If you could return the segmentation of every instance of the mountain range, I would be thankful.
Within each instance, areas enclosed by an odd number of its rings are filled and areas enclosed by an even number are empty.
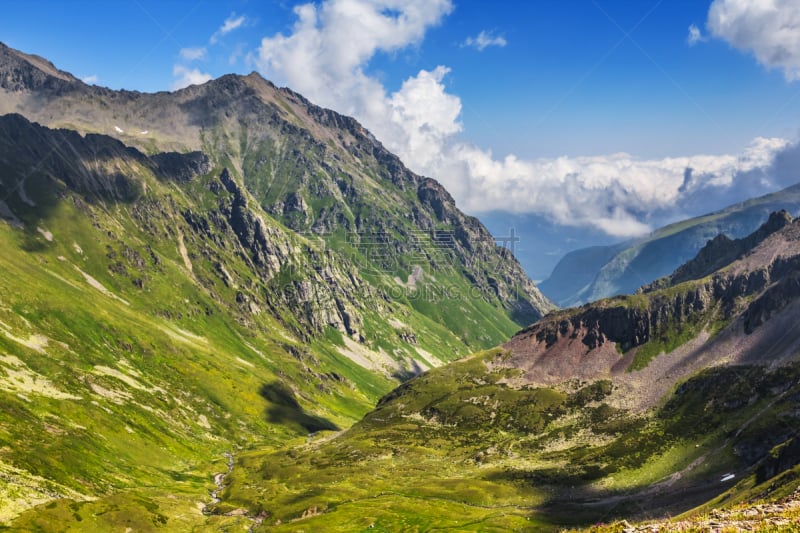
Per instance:
[[[447,192],[436,181],[413,174],[354,120],[317,107],[287,89],[279,89],[256,75],[229,76],[175,93],[118,92],[86,85],[45,60],[1,46],[0,59],[0,210],[3,245],[0,316],[3,381],[2,419],[3,519],[30,505],[67,494],[85,502],[137,487],[201,481],[195,472],[225,452],[250,442],[272,445],[299,433],[349,425],[401,380],[475,350],[493,346],[551,309],[508,250],[499,246],[480,222],[460,212]],[[186,504],[193,509],[202,489]]]
[[[619,249],[583,253],[583,270],[568,256],[547,285],[589,299],[610,288],[634,292],[559,311],[526,275],[513,253],[475,218],[463,214],[438,181],[412,173],[355,120],[325,109],[256,75],[231,75],[175,92],[148,94],[89,86],[45,60],[0,45],[0,450],[0,527],[15,531],[426,530],[553,530],[790,498],[797,487],[800,457],[796,433],[799,406],[800,223],[792,217],[795,189],[680,225]],[[633,289],[628,277],[591,274],[615,261],[627,273],[670,253]]]

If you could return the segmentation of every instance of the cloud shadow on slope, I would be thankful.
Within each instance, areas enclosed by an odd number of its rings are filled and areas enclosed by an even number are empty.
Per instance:
[[[323,430],[339,430],[340,428],[330,421],[324,418],[306,413],[299,404],[292,390],[286,385],[278,380],[273,382],[265,384],[260,388],[259,393],[270,404],[266,410],[267,420],[272,423],[290,426],[312,433]]]

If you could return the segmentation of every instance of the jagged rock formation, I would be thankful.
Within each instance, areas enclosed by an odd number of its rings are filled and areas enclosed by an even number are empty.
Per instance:
[[[708,241],[695,258],[682,265],[669,276],[641,288],[641,292],[651,292],[661,287],[673,285],[689,280],[702,278],[724,267],[749,252],[771,234],[780,230],[792,222],[792,217],[787,211],[781,210],[770,215],[768,220],[753,233],[741,239],[732,240],[724,234],[720,234]]]

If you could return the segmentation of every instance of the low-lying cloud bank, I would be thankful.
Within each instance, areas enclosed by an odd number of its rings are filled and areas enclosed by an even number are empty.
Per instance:
[[[297,18],[290,34],[265,37],[253,59],[261,72],[276,83],[288,85],[316,103],[356,117],[415,172],[440,179],[466,212],[508,211],[543,215],[562,225],[595,227],[613,236],[628,237],[646,233],[655,222],[712,209],[797,182],[797,177],[788,167],[800,161],[800,148],[781,138],[756,138],[737,155],[709,155],[643,160],[627,154],[523,160],[511,155],[501,157],[461,139],[461,99],[447,90],[444,80],[449,71],[446,65],[422,71],[407,79],[397,91],[390,94],[378,79],[364,72],[369,61],[377,52],[391,52],[420,43],[429,28],[439,24],[454,8],[450,0],[325,0],[319,4],[308,3],[294,8]],[[760,4],[745,0],[715,0],[710,9],[708,26],[714,36],[752,50],[763,63],[785,69],[787,78],[796,78],[800,62],[800,39],[795,39],[787,60],[772,41],[759,42],[755,33],[770,29],[752,24],[748,19]],[[800,6],[789,9],[800,22]],[[778,20],[762,14],[760,21]],[[774,0],[788,5],[791,0]]]

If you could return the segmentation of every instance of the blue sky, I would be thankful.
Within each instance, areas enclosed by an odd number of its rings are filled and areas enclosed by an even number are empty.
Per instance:
[[[320,104],[357,117],[414,170],[441,180],[468,212],[506,211],[542,216],[557,223],[592,228],[618,238],[639,234],[659,224],[722,205],[698,204],[697,198],[710,196],[727,202],[787,185],[792,177],[774,175],[774,155],[795,148],[800,114],[800,43],[800,7],[792,0],[571,0],[510,0],[497,2],[446,0],[320,0],[316,2],[225,0],[216,1],[78,0],[74,1],[3,2],[0,39],[13,47],[43,56],[77,76],[105,86],[146,91],[167,90],[230,72],[246,73],[256,69],[280,85],[287,85]],[[695,42],[689,43],[690,26],[695,27]]]

